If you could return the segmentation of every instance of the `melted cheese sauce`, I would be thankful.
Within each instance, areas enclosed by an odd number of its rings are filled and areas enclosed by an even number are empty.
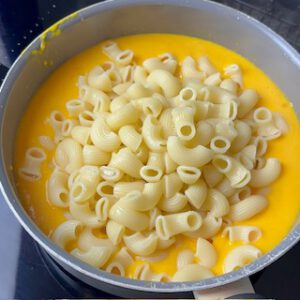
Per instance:
[[[171,52],[181,62],[188,54],[196,58],[202,55],[208,55],[212,62],[220,69],[229,64],[236,63],[242,67],[244,78],[245,88],[254,88],[261,97],[259,104],[281,113],[288,122],[290,127],[289,133],[269,143],[267,157],[278,157],[283,165],[283,172],[280,178],[272,185],[268,194],[269,206],[264,212],[247,221],[237,223],[239,224],[260,226],[264,236],[253,244],[266,253],[275,247],[284,237],[295,223],[300,207],[300,191],[298,187],[300,180],[300,170],[298,166],[300,149],[300,128],[299,123],[291,104],[269,78],[256,66],[241,56],[219,45],[199,39],[185,36],[161,34],[149,34],[124,37],[116,40],[120,47],[124,49],[133,49],[137,63],[141,63],[146,58],[156,56],[165,52]],[[26,149],[35,146],[39,146],[38,136],[42,135],[54,136],[51,126],[47,123],[47,119],[53,110],[60,110],[67,118],[68,114],[65,108],[66,101],[78,98],[77,80],[79,75],[85,74],[96,65],[104,62],[107,58],[102,52],[100,44],[83,52],[69,60],[61,66],[47,79],[34,96],[22,118],[17,136],[15,158],[15,170],[22,166]],[[46,235],[50,234],[56,226],[65,220],[64,210],[56,207],[47,202],[45,194],[45,183],[52,170],[49,166],[54,152],[45,150],[47,154],[47,161],[42,164],[42,179],[37,182],[26,182],[17,176],[16,180],[21,201],[30,216]],[[172,275],[176,270],[176,257],[181,250],[188,249],[195,250],[195,241],[184,238],[171,247],[166,258],[159,262],[152,262],[151,267],[153,271],[166,273]],[[222,268],[224,258],[229,251],[238,244],[231,244],[219,233],[212,241],[219,254],[218,262],[213,271],[217,274],[223,273]],[[140,261],[136,261],[127,271],[127,275],[131,275]]]

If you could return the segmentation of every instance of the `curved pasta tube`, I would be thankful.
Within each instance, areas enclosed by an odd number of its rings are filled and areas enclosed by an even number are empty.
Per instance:
[[[215,189],[209,189],[208,192],[207,197],[205,201],[201,207],[201,210],[205,210],[210,212],[210,214],[218,218],[224,216],[229,212],[230,208],[230,207],[229,203],[227,199],[222,193]]]
[[[171,238],[167,240],[163,240],[159,238],[157,248],[159,250],[164,250],[168,248],[176,242],[176,238],[174,237]]]
[[[130,64],[134,56],[134,55],[133,51],[128,49],[126,50],[121,50],[117,44],[118,43],[116,43],[112,41],[108,41],[103,47],[103,50],[104,54],[105,54],[112,59],[117,63],[122,66],[125,66]]]
[[[143,140],[143,138],[140,133],[138,133],[135,127],[131,125],[127,125],[120,128],[119,132],[119,136],[121,140],[122,143],[131,150],[131,151],[136,152],[141,145]]]
[[[176,193],[173,197],[169,198],[163,198],[159,203],[159,208],[164,211],[171,213],[173,213],[180,212],[186,205],[188,201],[188,199],[184,194],[180,193]]]
[[[170,155],[166,152],[165,152],[163,156],[164,160],[165,172],[167,174],[173,173],[177,168],[178,165],[171,159]]]
[[[167,143],[167,150],[172,160],[173,160],[179,165],[185,165],[189,166],[200,167],[206,164],[211,160],[213,155],[211,150],[201,145],[199,145],[193,148],[188,148],[181,142],[179,138],[174,136],[169,136]]]
[[[134,231],[141,231],[146,229],[149,225],[149,218],[146,214],[129,209],[118,204],[118,201],[117,203],[113,205],[109,212],[109,217],[114,221]]]
[[[117,244],[121,243],[123,236],[125,233],[125,227],[122,225],[112,220],[109,220],[106,225],[106,233],[108,237],[114,245],[119,245]]]
[[[182,250],[177,256],[177,268],[178,270],[182,268],[187,265],[192,264],[193,264],[194,260],[194,253],[190,250]]]
[[[130,151],[131,150],[127,148],[123,148],[117,153],[113,153],[109,165],[116,168],[129,175],[135,178],[141,178],[140,173],[140,171],[143,166],[142,162],[139,160],[137,156]]]
[[[51,236],[52,241],[57,245],[62,248],[65,249],[68,244],[72,241],[76,240],[78,237],[82,228],[82,226],[80,222],[76,220],[68,220],[58,226],[54,231]]]
[[[262,252],[257,248],[253,246],[247,245],[243,245],[237,247],[229,252],[225,258],[223,268],[225,273],[231,272],[236,270],[252,262],[261,256],[262,256]]]
[[[55,163],[69,174],[78,169],[83,165],[82,149],[81,145],[77,142],[70,138],[66,138],[58,144],[55,154]]]
[[[27,150],[25,154],[25,161],[23,167],[19,168],[18,173],[20,177],[28,181],[36,181],[40,179],[41,177],[41,172],[40,170],[42,162],[46,160],[46,155],[44,151],[40,148],[36,147],[32,147]]]
[[[205,183],[201,178],[200,180],[199,180],[195,183],[189,186],[184,192],[188,199],[188,201],[191,205],[197,209],[200,209],[204,202],[205,202],[207,195],[207,187]]]
[[[156,249],[157,248],[158,238],[154,232],[149,234],[148,236],[145,236],[139,232],[137,232],[129,236],[124,236],[123,239],[125,244],[130,251],[137,255],[140,255],[147,256],[153,253]]]
[[[231,145],[230,150],[231,153],[235,153],[239,151],[243,148],[248,144],[250,140],[252,135],[252,131],[250,127],[247,123],[240,121],[237,120],[233,123],[235,123],[235,128],[237,132],[237,136],[231,141]]]
[[[133,104],[146,115],[151,115],[156,118],[159,116],[162,111],[163,107],[163,105],[161,101],[156,97],[145,97],[143,98],[142,98],[134,100]]]
[[[136,279],[150,281],[165,282],[169,281],[169,277],[166,274],[162,273],[155,273],[150,270],[150,268],[149,264],[144,264],[136,267],[133,278]]]
[[[123,82],[125,83],[120,83],[114,86],[112,89],[113,92],[120,96],[126,93],[126,92],[131,85],[133,83],[129,82]],[[124,97],[116,97],[119,98],[124,99]],[[111,107],[112,107],[110,104],[110,109],[112,112]],[[127,102],[128,104],[128,101]]]
[[[195,136],[196,132],[196,130],[194,124],[194,110],[190,107],[176,107],[178,108],[173,108],[172,113],[173,121],[175,125],[176,132],[178,137],[183,140],[190,140]]]
[[[132,191],[130,192],[118,201],[118,205],[136,211],[142,211],[140,212],[148,211],[152,209],[156,206],[160,199],[162,195],[163,191],[162,183],[160,182],[156,182],[158,183],[146,183],[142,192],[140,191]]]
[[[162,171],[163,173],[165,170],[165,166],[164,153],[149,152],[148,160],[147,165],[156,167]]]
[[[146,182],[155,183],[153,182],[158,182],[161,178],[163,174],[162,170],[158,167],[154,166],[152,166],[146,165],[148,166],[143,166],[140,170],[140,175]]]
[[[120,147],[121,143],[120,139],[118,135],[112,131],[106,123],[103,117],[98,117],[94,122],[91,128],[91,132],[90,133],[91,139],[95,146],[102,150],[102,151],[111,152],[115,151]]]
[[[206,75],[202,72],[197,69],[196,63],[194,59],[190,56],[187,56],[182,62],[181,67],[181,71],[183,78],[187,79],[190,78],[197,79],[201,80],[205,78]]]
[[[148,229],[151,230],[154,228],[155,228],[155,221],[158,216],[161,215],[161,212],[159,208],[155,207],[149,211],[149,225]]]
[[[112,243],[109,239],[105,238],[100,238],[95,236],[92,231],[92,228],[86,227],[87,228],[83,229],[79,236],[77,240],[77,245],[79,249],[83,251],[87,251],[92,247],[106,247],[110,248],[114,250],[114,247]]]
[[[149,151],[147,147],[144,143],[142,143],[135,153],[137,157],[142,163],[146,163],[148,159]]]
[[[120,180],[123,177],[123,173],[118,169],[114,167],[108,166],[104,166],[100,167],[100,174],[102,178],[106,181],[116,182]]]
[[[91,140],[90,133],[91,131],[89,127],[81,126],[74,126],[72,129],[71,133],[71,137],[76,141],[82,145],[87,145],[91,144]]]
[[[203,177],[208,186],[211,188],[217,185],[224,177],[224,175],[218,171],[218,170],[215,166],[211,164],[208,164],[204,166],[202,170]]]
[[[121,67],[119,70],[120,75],[123,83],[127,84],[131,84],[133,81],[133,77],[134,67],[136,66],[128,65],[127,66]]]
[[[127,104],[110,114],[106,116],[106,122],[111,129],[114,130],[118,130],[122,127],[126,125],[129,125],[134,124],[138,121],[140,114],[138,110],[131,104],[133,103],[129,103]]]
[[[222,82],[220,83],[220,87],[229,91],[236,95],[237,95],[239,87],[239,86],[235,81],[230,78],[229,78],[222,80]]]
[[[85,251],[83,251],[77,248],[74,249],[69,253],[74,256],[80,260],[92,266],[97,268],[101,268],[109,259],[112,253],[112,249],[109,247],[101,246],[103,247],[98,247],[92,246],[89,250]]]
[[[235,64],[233,64],[226,66],[224,69],[224,73],[225,75],[229,75],[232,80],[238,84],[242,89],[243,85],[243,78],[242,71],[239,65]]]
[[[174,76],[169,72],[164,70],[155,70],[151,72],[147,78],[147,83],[156,85],[160,87],[163,93],[167,98],[177,96],[181,88],[181,84],[179,79]]]
[[[108,164],[109,160],[110,162],[111,154],[108,152],[106,152],[100,149],[95,146],[91,145],[84,145],[83,148],[82,152],[83,162],[86,165],[102,166],[103,165]]]
[[[183,267],[176,272],[173,276],[171,281],[174,282],[197,281],[209,278],[214,276],[213,272],[207,268],[198,264],[188,264]]]
[[[199,229],[202,223],[202,219],[200,215],[194,211],[182,212],[184,213],[173,214],[162,216],[158,216],[156,220],[156,232],[159,238],[163,240],[167,240],[173,236],[179,234],[179,233],[197,231],[195,230]]]
[[[223,118],[231,120],[233,120],[236,118],[237,114],[237,104],[234,100],[230,100],[227,102],[219,104],[215,104],[211,103],[208,107],[208,111],[207,116],[209,118]]]
[[[97,194],[101,196],[109,199],[113,199],[114,193],[114,186],[115,184],[113,182],[103,181],[97,185],[96,190]]]
[[[46,193],[47,201],[48,201],[54,205],[60,207],[68,207],[69,203],[69,199],[68,182],[68,175],[64,172],[58,169],[55,169],[52,173],[49,179],[46,184]]]
[[[261,238],[262,236],[262,232],[258,227],[254,226],[228,226],[223,230],[222,235],[222,237],[228,237],[229,241],[232,242],[241,241],[245,243],[250,243],[255,242]]]
[[[142,181],[135,181],[133,182],[118,182],[114,185],[113,194],[116,198],[120,198],[124,196],[130,192],[135,191],[142,191],[144,188],[144,182]]]
[[[207,77],[204,81],[204,84],[210,86],[219,86],[222,81],[220,72],[218,72],[213,74],[212,74]]]
[[[189,185],[193,184],[200,178],[201,174],[201,170],[195,167],[187,166],[179,166],[177,169],[177,173],[179,176],[182,182]]]
[[[63,136],[63,137],[67,137],[71,136],[71,133],[77,122],[78,121],[75,121],[67,119],[65,120],[64,120],[62,125],[61,132]]]
[[[154,57],[146,59],[143,63],[144,68],[150,73],[151,72],[158,69],[165,70],[173,74],[174,74],[175,70],[176,70],[177,64],[176,60],[168,53],[166,53],[161,55],[158,57]]]
[[[222,224],[222,218],[219,217],[219,218],[214,217],[213,215],[207,214],[208,215],[204,218],[201,226],[200,229],[196,230],[197,231],[185,233],[185,235],[195,238],[201,237],[205,239],[208,239],[214,236],[218,233],[221,228]]]
[[[104,223],[106,222],[108,218],[109,210],[114,201],[106,197],[104,197],[97,200],[95,207],[95,211],[96,215],[100,221]]]
[[[211,62],[207,56],[201,56],[198,61],[199,68],[203,71],[208,75],[211,75],[218,72],[214,65]]]
[[[119,97],[115,97],[110,103],[110,110],[113,114],[113,112],[118,110],[125,105],[129,103],[129,101],[126,97],[122,96],[117,96]]]
[[[282,167],[280,161],[276,158],[268,158],[265,163],[265,164],[262,168],[258,169],[254,169],[251,171],[251,175],[250,186],[255,188],[264,187],[271,184],[273,182],[280,176]]]
[[[229,200],[230,204],[234,204],[240,202],[242,200],[243,200],[251,195],[251,189],[247,186],[244,187],[239,189],[229,198]]]
[[[49,121],[50,125],[53,127],[55,136],[54,139],[55,143],[57,143],[61,141],[63,137],[62,134],[61,130],[64,119],[65,119],[63,115],[58,111],[54,111],[50,114]]]
[[[65,103],[67,104],[65,105],[68,112],[71,117],[76,117],[82,112],[86,109],[86,105],[84,101],[77,99],[73,99],[75,100],[71,100]]]
[[[174,173],[169,174],[164,176],[162,180],[163,184],[163,193],[164,197],[169,198],[173,197],[176,193],[180,191],[183,185],[183,184],[179,177],[177,173],[174,172]]]
[[[248,184],[251,179],[251,175],[249,170],[245,168],[242,164],[235,159],[230,157],[230,156],[219,154],[221,155],[217,155],[213,158],[212,163],[218,170],[218,171],[222,173],[228,178],[230,182],[232,187],[236,188],[240,188]]]
[[[159,118],[159,125],[160,123],[163,138],[167,138],[172,135],[176,135],[175,125],[174,124],[172,114],[172,108],[166,108],[161,114]]]
[[[225,177],[214,187],[219,190],[224,196],[229,197],[233,196],[236,193],[237,189],[232,187],[230,182],[228,178]]]
[[[101,66],[96,66],[88,73],[87,78],[88,85],[92,87],[100,90],[106,92],[110,92],[112,87],[112,83],[107,73],[105,72]]]
[[[252,89],[245,89],[238,98],[238,104],[239,102],[238,109],[238,118],[242,118],[245,116],[254,108],[258,101],[259,97],[256,91]]]
[[[268,203],[267,199],[264,197],[260,195],[253,195],[231,206],[228,216],[232,221],[241,221],[249,219],[256,215],[262,211],[267,207]]]
[[[193,139],[192,140],[187,142],[187,146],[190,147],[195,147],[199,145],[206,146],[210,143],[211,140],[214,135],[214,130],[213,126],[206,121],[201,121],[197,123],[196,128],[196,133]]]
[[[230,148],[231,144],[230,140],[222,136],[216,136],[211,140],[210,145],[211,151],[212,149],[215,153],[219,153],[222,154],[226,153],[229,148]]]
[[[161,131],[161,127],[159,123],[153,116],[149,115],[145,118],[142,129],[142,133],[143,137],[145,143],[151,151],[161,152],[165,151],[166,145],[166,141],[162,138]]]
[[[199,260],[199,264],[210,269],[211,268],[212,268],[216,265],[218,256],[215,247],[210,242],[205,239],[201,238],[197,239],[196,247],[196,251],[195,255]]]
[[[128,88],[125,94],[125,96],[129,99],[133,100],[138,99],[145,97],[149,97],[152,95],[152,91],[146,87],[142,84],[137,82],[135,82]]]
[[[126,247],[122,247],[113,258],[113,259],[110,260],[105,269],[108,272],[112,273],[116,275],[125,276],[125,272],[126,268],[130,266],[133,262],[133,258],[131,256],[128,252]]]

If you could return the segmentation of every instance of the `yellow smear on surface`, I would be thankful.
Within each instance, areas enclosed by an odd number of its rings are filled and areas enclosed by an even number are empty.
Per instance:
[[[149,34],[124,37],[116,39],[121,49],[132,49],[135,54],[135,61],[140,64],[145,59],[166,52],[171,52],[181,62],[188,54],[196,58],[206,54],[220,71],[226,66],[233,63],[239,64],[243,71],[245,88],[253,88],[258,92],[261,98],[259,104],[282,114],[289,124],[290,128],[289,133],[276,140],[269,142],[267,157],[276,157],[282,162],[283,172],[280,178],[271,186],[268,194],[269,206],[265,211],[247,221],[236,223],[243,225],[252,225],[260,227],[263,233],[263,237],[253,244],[265,253],[274,248],[286,235],[294,224],[300,209],[300,191],[299,187],[300,177],[299,159],[300,147],[300,126],[295,113],[290,103],[276,86],[258,67],[239,55],[219,45],[196,38],[178,35],[156,34]],[[100,44],[79,54],[62,65],[47,79],[34,96],[28,107],[20,124],[17,138],[15,160],[15,170],[22,166],[26,149],[35,146],[40,146],[37,138],[41,135],[48,135],[53,137],[51,126],[47,123],[47,119],[53,110],[60,110],[67,118],[68,116],[65,106],[66,101],[78,98],[77,80],[79,75],[84,75],[96,65],[108,60],[103,53]],[[65,220],[64,210],[56,207],[47,202],[45,194],[45,182],[53,170],[49,168],[54,152],[46,150],[48,160],[42,164],[42,179],[37,182],[27,182],[16,176],[16,180],[21,201],[28,213],[45,234],[49,234],[58,225]],[[171,247],[166,258],[160,262],[154,262],[150,263],[152,270],[156,272],[164,272],[172,276],[176,270],[176,259],[179,252],[185,249],[195,250],[195,241],[184,237],[181,242]],[[223,273],[222,269],[224,258],[229,250],[233,249],[237,244],[230,244],[226,238],[221,238],[221,231],[212,241],[219,254],[218,262],[213,271],[217,274]],[[137,261],[127,271],[127,275],[132,277],[136,265],[141,264],[141,261]]]

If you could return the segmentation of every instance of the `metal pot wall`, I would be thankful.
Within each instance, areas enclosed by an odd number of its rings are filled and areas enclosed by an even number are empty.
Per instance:
[[[237,271],[220,276],[196,282],[174,283],[158,283],[133,280],[113,275],[91,267],[77,260],[52,243],[37,227],[23,209],[18,199],[12,170],[15,135],[20,119],[31,97],[50,73],[62,63],[74,55],[104,39],[139,33],[171,33],[189,35],[210,40],[236,51],[256,64],[275,82],[292,102],[297,113],[300,114],[299,89],[300,67],[300,56],[293,48],[274,32],[257,21],[242,13],[225,6],[204,0],[112,0],[85,8],[63,22],[60,26],[62,33],[54,38],[48,33],[46,48],[40,54],[32,55],[32,51],[40,48],[40,38],[35,39],[16,61],[11,68],[5,79],[0,92],[0,113],[1,127],[0,136],[1,150],[0,173],[1,183],[0,188],[9,206],[19,221],[31,236],[66,270],[79,279],[93,286],[117,295],[132,297],[142,296],[155,297],[175,292],[177,296],[186,291],[205,290],[226,285],[248,276],[262,269],[277,259],[292,247],[300,238],[300,224],[298,224],[276,248],[251,264],[244,267]],[[45,60],[54,62],[51,66],[44,67]]]

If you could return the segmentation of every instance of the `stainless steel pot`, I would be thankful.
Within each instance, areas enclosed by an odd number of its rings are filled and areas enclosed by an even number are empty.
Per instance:
[[[239,53],[258,65],[282,90],[293,103],[299,116],[300,110],[299,94],[300,62],[300,56],[288,43],[264,25],[244,14],[225,6],[204,0],[112,0],[102,3],[96,4],[79,11],[76,15],[62,23],[60,27],[62,34],[54,38],[48,33],[46,49],[40,54],[32,55],[32,51],[40,48],[40,37],[36,38],[15,62],[4,80],[0,94],[1,111],[0,109],[1,130],[0,134],[1,148],[0,174],[1,182],[0,188],[9,206],[19,221],[25,229],[61,266],[79,279],[95,287],[123,296],[139,296],[140,291],[151,293],[179,293],[187,291],[205,290],[226,285],[232,282],[237,281],[262,269],[277,259],[292,247],[300,238],[300,223],[296,226],[276,248],[251,264],[244,267],[237,271],[220,276],[196,282],[174,283],[158,283],[133,280],[113,275],[91,267],[74,258],[52,243],[37,227],[23,209],[18,199],[12,171],[15,135],[20,119],[30,99],[41,83],[58,66],[72,56],[104,39],[118,37],[124,35],[143,33],[172,33],[188,35],[207,39],[225,46]],[[43,63],[45,60],[54,62],[51,66],[45,67]]]

